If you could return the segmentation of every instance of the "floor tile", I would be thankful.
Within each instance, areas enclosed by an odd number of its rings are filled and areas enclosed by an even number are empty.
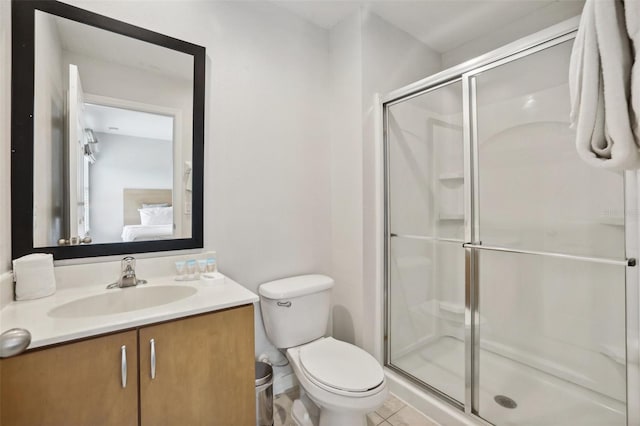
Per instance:
[[[291,408],[293,403],[293,399],[290,394],[284,393],[283,394],[277,395],[274,399],[274,426],[294,426],[295,424],[291,416]]]
[[[376,410],[376,413],[384,419],[386,419],[390,417],[401,409],[406,406],[403,402],[391,394],[388,398],[380,408]]]
[[[439,425],[417,411],[412,407],[407,405],[401,400],[391,395],[377,411],[367,414],[367,426],[437,426]],[[291,416],[291,409],[294,400],[299,397],[299,391],[295,389],[289,392],[278,395],[274,398],[274,426],[296,426]]]
[[[393,426],[438,426],[438,424],[434,422],[410,406],[406,406],[401,409],[386,420]]]
[[[367,414],[367,426],[375,426],[379,425],[384,422],[385,419],[378,414],[374,412]]]

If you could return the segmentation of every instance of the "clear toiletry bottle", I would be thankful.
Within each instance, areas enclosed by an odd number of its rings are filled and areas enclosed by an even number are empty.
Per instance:
[[[207,261],[204,259],[199,259],[198,261],[197,259],[198,268],[200,276],[201,278],[207,271]]]
[[[217,272],[217,267],[216,258],[213,256],[211,256],[207,258],[206,263],[207,261],[206,267],[207,273],[213,273]]]
[[[185,280],[185,270],[186,262],[184,261],[176,261],[175,263],[176,273],[177,271],[176,281],[181,281]]]
[[[187,261],[187,280],[195,280],[196,278],[197,271],[196,270],[197,266],[196,261],[192,259]]]

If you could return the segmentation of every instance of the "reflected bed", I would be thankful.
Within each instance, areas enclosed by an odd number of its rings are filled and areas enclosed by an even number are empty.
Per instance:
[[[173,232],[174,226],[172,212],[172,193],[171,189],[154,189],[138,188],[132,189],[128,188],[123,190],[123,216],[124,222],[121,237],[123,242],[158,240],[173,238]]]
[[[167,225],[125,225],[121,236],[123,241],[127,242],[143,240],[159,240],[173,237],[173,224]]]

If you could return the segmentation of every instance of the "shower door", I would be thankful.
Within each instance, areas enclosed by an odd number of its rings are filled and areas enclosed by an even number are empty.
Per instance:
[[[392,364],[459,405],[464,401],[465,378],[464,347],[465,286],[464,271],[464,178],[462,84],[460,79],[434,88],[410,99],[388,106],[386,121],[389,141],[387,155],[388,164],[389,228],[391,235],[389,251],[389,271],[392,284],[388,291],[390,349],[389,358]]]
[[[478,224],[473,236],[476,271],[474,284],[477,297],[477,317],[474,362],[476,391],[474,408],[481,417],[496,424],[565,425],[625,425],[625,264],[621,261],[625,256],[623,174],[590,167],[578,157],[575,147],[575,132],[569,126],[570,103],[567,72],[573,39],[466,74],[471,100],[471,124],[476,166],[474,212]]]
[[[638,301],[627,298],[637,291],[637,277],[629,286],[626,278],[636,273],[625,247],[625,224],[638,210],[625,205],[625,182],[623,174],[590,167],[581,161],[575,151],[575,134],[569,125],[568,65],[574,33],[567,33],[514,52],[408,91],[384,102],[386,197],[386,365],[470,415],[498,425],[636,425],[637,405],[631,398],[627,408],[627,374],[636,367],[627,361],[627,345],[637,345],[634,324]]]

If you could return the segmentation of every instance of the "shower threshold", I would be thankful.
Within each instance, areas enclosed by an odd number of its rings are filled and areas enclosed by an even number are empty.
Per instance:
[[[622,426],[626,424],[624,403],[508,358],[484,349],[480,349],[480,368],[479,411],[481,417],[488,421],[500,425],[572,426],[576,425],[611,426]],[[464,364],[465,349],[462,341],[450,336],[444,336],[394,360],[393,365],[460,401],[464,401],[464,374],[459,367]]]

